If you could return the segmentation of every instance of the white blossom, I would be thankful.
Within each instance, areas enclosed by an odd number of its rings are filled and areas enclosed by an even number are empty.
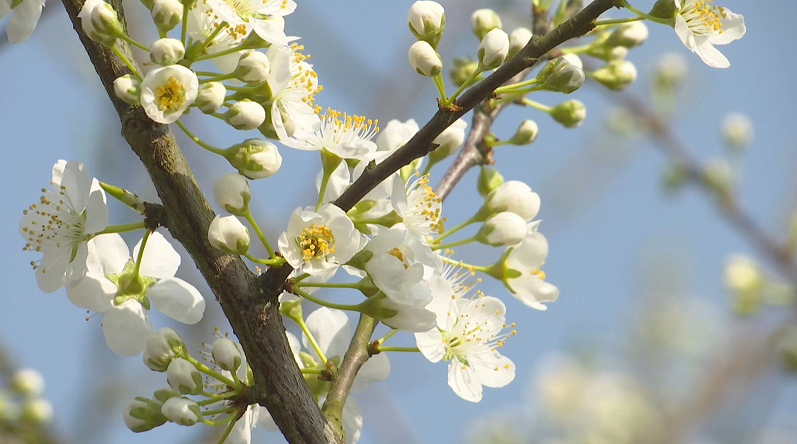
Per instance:
[[[13,0],[0,0],[0,21],[11,12],[10,18],[6,26],[6,33],[9,41],[13,44],[21,43],[29,38],[35,29],[41,16],[42,10],[46,0],[24,0],[15,5]]]
[[[368,154],[376,151],[376,144],[371,140],[379,131],[378,120],[371,120],[364,116],[350,115],[328,108],[320,117],[320,125],[317,131],[310,134],[296,134],[292,137],[282,141],[285,145],[302,150],[317,151],[324,149],[344,159],[362,159]],[[297,138],[304,136],[303,140]]]
[[[250,244],[250,238],[248,230],[240,221],[236,216],[232,216],[222,217],[218,214],[210,224],[208,232],[208,240],[211,245],[227,253],[240,254],[244,254],[248,252]]]
[[[532,220],[538,213],[540,206],[540,199],[538,194],[532,191],[528,185],[519,181],[508,181],[488,194],[483,205],[478,214],[485,219],[491,215],[501,212],[508,211],[517,214],[527,221]]]
[[[493,29],[486,34],[481,41],[478,50],[478,55],[480,63],[487,69],[491,69],[496,68],[503,63],[509,51],[509,37],[502,29]]]
[[[244,99],[234,103],[224,115],[225,121],[236,129],[241,130],[253,130],[259,127],[266,120],[266,112],[262,105],[248,99]]]
[[[235,71],[235,75],[237,79],[247,83],[256,83],[266,81],[270,70],[270,62],[265,53],[258,51],[247,51],[242,54],[239,59]]]
[[[140,101],[141,87],[140,89],[141,81],[136,75],[126,74],[115,79],[113,84],[114,86],[114,91],[116,96],[127,103],[133,105],[137,105]]]
[[[400,176],[394,176],[393,183],[393,189],[390,200],[394,210],[402,217],[404,225],[413,233],[419,236],[425,243],[425,236],[443,233],[445,218],[442,217],[442,199],[438,197],[429,184],[429,174],[422,176],[417,172],[415,178],[405,185]]]
[[[510,246],[515,245],[524,240],[527,231],[526,222],[521,216],[511,212],[502,212],[493,215],[486,220],[480,229],[476,236],[477,240],[482,243],[493,246],[498,246],[505,245]]]
[[[177,26],[181,21],[184,9],[183,4],[178,0],[154,0],[152,5],[151,16],[159,31],[168,32]]]
[[[481,9],[474,11],[471,17],[471,24],[473,33],[481,40],[489,32],[495,29],[500,29],[502,26],[502,22],[498,14],[494,11],[490,9]]]
[[[444,8],[438,2],[422,0],[423,1],[417,1],[411,5],[408,15],[408,23],[414,35],[420,39],[429,36],[433,36],[441,33],[445,24],[445,15]]]
[[[504,277],[504,283],[518,300],[531,307],[540,310],[548,309],[542,302],[554,302],[558,297],[560,290],[545,280],[546,275],[540,268],[544,263],[548,253],[548,244],[546,238],[536,230],[540,222],[536,221],[527,225],[526,236],[520,244],[511,248],[506,258],[505,268],[517,272]]]
[[[717,68],[726,68],[730,66],[730,61],[714,46],[728,44],[744,36],[746,29],[743,16],[732,12],[728,9],[720,6],[712,5],[708,2],[703,0],[674,0],[675,6],[678,10],[675,20],[674,27],[677,35],[688,49],[695,53],[709,66]]]
[[[318,108],[313,107],[315,94],[321,91],[322,87],[318,83],[317,75],[310,64],[304,61],[308,57],[298,51],[304,48],[293,43],[291,47],[272,45],[266,53],[271,63],[268,84],[273,98],[270,112],[272,125],[277,136],[282,142],[292,136],[299,140],[305,140],[320,128],[320,120],[317,114]]]
[[[197,78],[193,71],[181,65],[172,65],[154,69],[146,74],[141,84],[141,104],[147,114],[153,121],[166,124],[175,122],[195,100],[197,96],[199,83]]]
[[[68,280],[79,280],[86,274],[87,242],[91,236],[105,229],[107,225],[108,217],[105,194],[96,178],[90,181],[82,163],[74,161],[59,160],[52,168],[51,190],[42,189],[43,194],[37,203],[32,204],[28,209],[23,211],[24,216],[20,224],[20,234],[26,242],[23,250],[42,253],[42,259],[30,262],[35,271],[38,285],[41,290],[49,293],[61,288]]]
[[[288,15],[295,11],[297,4],[291,0],[206,0],[208,4],[221,19],[229,24],[230,28],[239,30],[237,32],[245,36],[254,31],[259,37],[275,46],[286,45],[295,38],[286,37],[284,30],[284,16]]]
[[[224,102],[226,97],[226,87],[220,82],[208,82],[203,84],[199,87],[197,97],[195,101],[196,107],[200,109],[203,113],[210,114],[217,112]]]

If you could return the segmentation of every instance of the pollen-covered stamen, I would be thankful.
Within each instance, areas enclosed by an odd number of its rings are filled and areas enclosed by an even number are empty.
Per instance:
[[[324,225],[313,224],[309,227],[303,229],[300,235],[297,237],[296,241],[302,251],[302,257],[304,262],[323,257],[329,254],[334,253],[335,249],[335,237],[330,228]]]
[[[720,34],[723,32],[722,25],[722,19],[727,18],[727,15],[723,7],[710,4],[712,0],[687,0],[679,13],[685,20],[690,30],[697,35],[703,35]]]
[[[53,184],[53,188],[49,190],[42,188],[42,195],[37,203],[33,204],[23,211],[26,223],[21,230],[26,239],[23,251],[42,252],[46,250],[65,248],[73,248],[79,243],[87,239],[85,232],[86,215],[82,208],[78,211],[71,199],[66,186]],[[39,261],[30,261],[34,271],[38,268]],[[42,273],[46,273],[46,269],[42,269]]]
[[[475,269],[472,265],[464,264],[463,262],[455,263],[446,261],[443,266],[442,277],[447,280],[453,290],[452,299],[464,298],[472,288],[483,280],[480,278],[476,278],[475,281],[465,282],[470,278],[475,276]],[[450,259],[454,253],[454,249],[444,249],[443,257]]]
[[[469,352],[478,347],[487,347],[494,350],[503,346],[509,337],[516,335],[515,324],[513,323],[508,326],[504,322],[503,313],[498,309],[493,316],[486,316],[482,311],[488,304],[482,301],[485,296],[480,290],[468,296],[470,302],[466,308],[462,310],[448,334],[443,334],[443,341],[446,346],[446,353],[444,359],[456,358],[465,365],[469,365],[467,358]],[[512,328],[507,333],[502,330]]]
[[[369,119],[363,116],[351,115],[327,108],[326,112],[319,116],[321,120],[321,125],[319,133],[326,148],[336,145],[350,143],[357,140],[368,141],[379,132],[378,120]]]
[[[155,91],[155,100],[160,110],[165,111],[172,111],[180,109],[185,101],[186,87],[178,80],[174,76],[170,76],[164,84],[158,85]]]
[[[397,247],[388,251],[387,254],[396,257],[401,262],[405,269],[408,269],[410,265],[407,259],[402,251]]]
[[[422,235],[430,235],[442,233],[444,230],[444,223],[446,219],[442,215],[442,200],[433,190],[429,183],[429,174],[421,176],[416,171],[416,179],[411,182],[407,185],[407,207],[406,214],[403,215],[405,224],[415,229]]]
[[[294,57],[292,65],[292,79],[288,87],[300,95],[300,100],[312,106],[315,101],[315,95],[323,90],[323,86],[319,85],[316,72],[307,64],[302,62],[311,57],[309,54],[304,54],[299,51],[304,51],[304,46],[296,43],[292,43],[291,48],[294,52]]]
[[[541,280],[545,280],[547,274],[538,267],[530,271],[530,274],[535,275]],[[541,266],[544,265],[544,261],[541,265]]]

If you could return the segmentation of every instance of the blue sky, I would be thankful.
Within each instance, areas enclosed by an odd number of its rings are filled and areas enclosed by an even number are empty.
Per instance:
[[[565,347],[575,338],[589,334],[608,344],[625,332],[647,263],[664,255],[681,263],[684,293],[728,310],[721,277],[724,259],[733,252],[755,253],[721,218],[702,194],[690,189],[673,199],[665,196],[660,179],[666,162],[645,139],[620,145],[605,135],[605,120],[612,108],[602,90],[586,87],[573,95],[587,104],[588,118],[581,128],[566,131],[540,112],[513,108],[499,119],[493,132],[507,138],[523,118],[536,119],[542,133],[532,146],[498,148],[495,165],[507,179],[523,180],[542,196],[541,230],[548,237],[551,253],[544,268],[549,280],[561,289],[560,299],[545,312],[531,311],[510,297],[501,285],[486,278],[481,290],[507,300],[508,318],[518,324],[518,337],[503,349],[517,364],[517,378],[507,389],[487,389],[482,403],[472,405],[456,397],[446,385],[446,365],[432,365],[418,354],[391,355],[392,373],[389,380],[358,397],[366,409],[364,443],[397,443],[404,432],[422,442],[457,442],[468,422],[491,411],[523,403],[536,361],[547,352]],[[124,402],[136,395],[146,395],[166,383],[162,375],[149,372],[137,358],[119,359],[105,347],[98,318],[84,322],[85,312],[69,303],[63,290],[50,295],[39,292],[17,229],[22,210],[39,197],[38,190],[49,183],[51,165],[60,158],[84,161],[91,175],[155,199],[143,167],[119,135],[119,122],[60,4],[51,1],[46,7],[55,9],[26,44],[0,49],[3,107],[0,121],[7,161],[3,165],[2,184],[9,192],[1,232],[6,251],[1,272],[7,287],[0,322],[0,340],[19,364],[40,369],[56,411],[56,429],[79,443],[187,442],[194,431],[169,425],[150,433],[135,436],[123,427],[120,408],[107,412],[99,402]],[[794,207],[796,87],[790,74],[795,67],[787,46],[797,3],[726,0],[721,4],[745,15],[748,31],[746,37],[722,49],[733,65],[725,71],[709,68],[683,46],[670,28],[650,25],[650,39],[628,56],[639,69],[640,79],[630,90],[644,95],[653,63],[665,52],[678,52],[688,58],[690,77],[678,100],[674,128],[695,156],[703,161],[724,154],[718,128],[727,112],[742,111],[755,123],[755,141],[746,156],[741,196],[745,207],[769,231],[783,238],[788,214]],[[422,124],[435,112],[434,85],[412,71],[405,54],[413,40],[405,22],[409,1],[300,2],[296,13],[287,18],[287,34],[300,35],[324,87],[318,104],[387,121],[412,118]],[[253,184],[253,204],[271,240],[281,232],[293,208],[313,203],[317,156],[282,147],[283,168],[276,176]],[[447,28],[440,49],[446,62],[460,55],[474,55],[478,43],[469,31],[469,13],[488,2],[448,1]],[[230,167],[184,138],[180,144],[205,191]],[[472,170],[446,202],[446,218],[455,223],[470,215],[480,203]],[[192,115],[187,123],[210,142],[224,147],[241,140],[241,134]],[[214,325],[227,328],[209,290],[201,288],[209,303],[207,320],[187,331],[197,342],[210,339]],[[513,0],[496,3],[514,13],[504,15],[504,28],[510,30],[528,20],[525,3]],[[457,249],[464,261],[481,264],[499,254],[481,246]],[[126,2],[138,36],[151,32],[141,5]],[[111,223],[133,222],[135,214],[116,204],[111,211]],[[178,275],[201,285],[191,260],[185,256]],[[549,105],[564,100],[560,95],[541,94],[539,100]],[[260,433],[258,442],[280,442],[279,436]],[[398,335],[395,344],[412,344],[411,335]],[[432,183],[441,177],[443,165],[433,169]],[[633,2],[643,10],[654,2],[648,0]],[[170,325],[164,317],[155,315],[155,325]],[[125,237],[131,246],[138,241],[135,234]],[[93,417],[105,418],[101,428]]]

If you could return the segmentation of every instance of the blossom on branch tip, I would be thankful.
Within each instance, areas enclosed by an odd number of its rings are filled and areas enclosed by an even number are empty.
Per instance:
[[[24,215],[20,223],[20,234],[26,243],[23,250],[42,253],[42,258],[37,261],[31,261],[39,288],[45,292],[52,292],[60,288],[67,282],[81,279],[87,272],[88,241],[92,235],[106,229],[108,218],[105,194],[96,178],[90,181],[83,164],[79,162],[59,160],[52,168],[51,190],[42,189],[42,195],[38,203],[33,204],[23,211]]]
[[[0,0],[0,20],[10,13],[11,15],[6,27],[6,33],[9,41],[13,44],[21,43],[29,38],[35,29],[41,16],[45,0],[24,0],[20,1],[8,0]]]
[[[199,85],[198,80],[193,71],[181,65],[171,65],[154,69],[146,74],[141,84],[141,104],[148,116],[155,122],[166,124],[175,122],[196,99]]]
[[[746,29],[743,16],[732,12],[728,9],[720,6],[712,5],[707,0],[673,0],[677,11],[672,25],[680,39],[689,50],[695,53],[709,66],[717,68],[726,68],[730,66],[730,61],[714,46],[728,44],[744,36]]]
[[[440,4],[434,1],[417,1],[411,5],[408,15],[408,21],[411,32],[417,39],[425,41],[435,47],[439,41],[444,28],[446,19],[444,9]]]
[[[159,31],[164,33],[169,31],[176,27],[181,21],[184,8],[182,3],[178,0],[154,0],[151,12],[151,16]]]
[[[117,32],[121,32],[121,25],[119,25],[117,20],[117,26],[107,26],[103,24],[112,15],[115,19],[116,13],[110,5],[102,0],[86,0],[82,6],[78,16],[81,21],[81,26],[86,35],[94,41],[110,46],[114,44],[119,36]],[[114,31],[110,34],[106,31]],[[95,11],[97,15],[95,19]]]

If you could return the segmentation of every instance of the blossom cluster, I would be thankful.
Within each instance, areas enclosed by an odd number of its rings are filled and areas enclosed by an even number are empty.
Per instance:
[[[291,0],[143,0],[160,38],[146,45],[129,36],[112,6],[102,0],[86,0],[79,15],[83,34],[114,51],[131,72],[114,80],[114,95],[158,124],[176,123],[198,146],[223,157],[233,170],[216,179],[212,195],[222,212],[207,226],[207,243],[227,254],[242,256],[258,267],[291,266],[293,271],[280,298],[280,311],[302,329],[302,340],[286,333],[297,364],[317,401],[322,405],[353,334],[347,312],[371,316],[392,329],[370,345],[369,358],[355,379],[355,390],[386,378],[390,367],[387,351],[418,351],[432,363],[448,361],[448,385],[462,400],[480,402],[484,387],[504,387],[515,378],[515,365],[500,349],[516,331],[503,300],[475,289],[482,276],[497,279],[521,304],[542,311],[560,295],[543,270],[549,247],[537,218],[541,197],[522,181],[507,180],[489,165],[482,166],[472,216],[453,225],[444,217],[443,200],[431,184],[433,167],[463,147],[468,123],[459,118],[435,137],[428,155],[417,159],[380,181],[347,212],[335,203],[367,171],[384,162],[419,135],[421,128],[414,120],[391,120],[381,129],[378,120],[317,106],[316,97],[323,89],[303,47],[285,33],[285,20],[298,6]],[[255,381],[241,345],[221,335],[203,353],[205,364],[191,356],[180,334],[169,328],[153,329],[148,316],[153,305],[179,323],[195,324],[203,318],[206,301],[194,286],[175,276],[182,259],[151,218],[122,225],[108,225],[107,193],[147,217],[149,207],[133,193],[90,178],[81,162],[60,160],[53,167],[51,185],[25,213],[19,229],[27,250],[43,255],[32,263],[40,290],[51,293],[65,286],[69,301],[90,312],[102,313],[102,327],[108,347],[122,356],[141,356],[149,369],[166,373],[169,387],[156,391],[152,398],[138,397],[124,411],[125,424],[137,433],[171,422],[186,426],[202,423],[227,427],[221,441],[250,443],[252,427],[258,422],[273,429],[271,417],[250,394]],[[642,19],[673,26],[680,37],[712,67],[724,64],[711,45],[731,42],[745,33],[742,17],[700,1],[660,0],[649,14],[620,1],[636,18],[599,20],[583,46],[566,47],[526,79],[504,84],[482,103],[488,110],[513,102],[541,111],[566,128],[578,127],[586,117],[586,107],[575,98],[550,107],[527,98],[539,90],[571,95],[589,79],[615,91],[633,84],[638,72],[625,55],[645,41],[649,32]],[[479,41],[474,57],[455,58],[447,72],[457,90],[450,94],[443,75],[444,57],[437,51],[447,23],[444,8],[434,1],[417,1],[410,7],[407,20],[415,41],[408,50],[411,69],[435,82],[440,109],[458,110],[457,99],[466,89],[526,50],[533,40],[531,29],[519,28],[507,33],[497,12],[483,8],[472,13],[470,26]],[[278,144],[320,156],[316,203],[295,208],[279,238],[269,240],[252,215],[250,182],[275,176],[283,164]],[[180,118],[195,109],[240,131],[257,131],[261,134],[220,149],[197,137]],[[42,8],[35,0],[0,1],[0,17],[14,10],[8,30],[17,41],[28,37]],[[502,140],[491,132],[474,141],[491,150],[503,145],[529,145],[538,138],[538,123],[524,118],[513,135]],[[492,264],[469,264],[455,258],[454,247],[475,242],[498,250]],[[358,441],[363,415],[350,398],[342,415],[348,443]],[[357,304],[344,304],[315,295],[317,289],[353,290],[365,297]],[[148,52],[145,72],[120,49],[122,41]],[[413,332],[415,348],[384,345],[399,331]],[[144,234],[132,251],[119,233],[144,229]],[[251,250],[250,226],[269,256],[259,258]],[[599,69],[587,70],[579,54],[606,62]],[[305,316],[301,307],[305,299],[322,307]],[[476,225],[476,234],[462,237],[463,229]]]

